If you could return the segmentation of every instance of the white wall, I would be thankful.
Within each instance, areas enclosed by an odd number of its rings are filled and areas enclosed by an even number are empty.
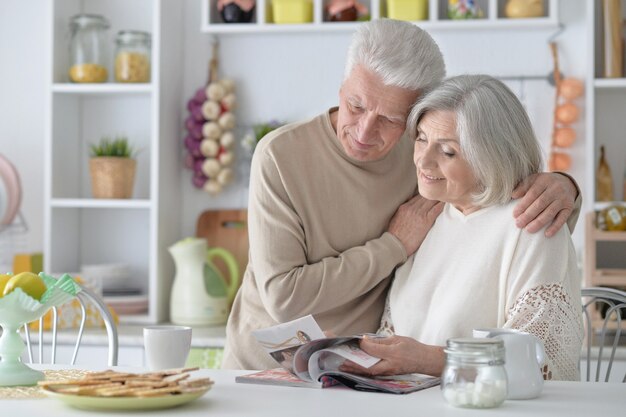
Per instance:
[[[220,35],[220,76],[235,79],[240,106],[237,114],[240,126],[276,119],[292,121],[316,115],[336,103],[346,50],[350,39],[350,33],[273,33]],[[45,17],[41,11],[46,0],[0,0],[0,151],[17,165],[24,188],[23,210],[30,228],[22,249],[30,251],[41,250],[43,237],[43,114],[45,64]],[[534,30],[530,32],[507,30],[503,31],[432,32],[444,54],[450,75],[466,72],[483,72],[504,76],[544,76],[552,69],[552,63],[547,41],[553,30]],[[183,71],[184,83],[180,98],[181,124],[186,116],[185,104],[194,91],[206,82],[212,36],[200,32],[200,0],[184,0],[185,26],[184,62],[172,62]],[[562,70],[568,75],[583,78],[586,67],[584,0],[560,0],[561,20],[567,28],[558,38]],[[215,198],[191,186],[189,171],[184,171],[181,180],[183,195],[181,214],[184,235],[193,235],[197,216],[203,210],[209,208],[244,208],[247,201],[246,177],[240,175],[238,181]],[[547,152],[551,130],[554,90],[543,80],[509,81],[509,84],[523,99]],[[571,173],[584,191],[584,165],[594,161],[584,161],[584,127],[578,123],[578,139],[572,150],[574,165]],[[577,248],[582,248],[583,228],[580,223],[573,237]],[[183,132],[181,127],[181,159],[184,154],[182,144]],[[241,163],[240,174],[245,174],[245,165]]]
[[[46,17],[43,12],[45,0],[24,1],[20,0],[0,0],[0,153],[13,162],[19,172],[24,190],[21,209],[26,219],[29,229],[28,234],[15,234],[9,239],[9,233],[0,234],[0,265],[7,256],[7,252],[18,251],[41,251],[43,244],[43,166],[45,75],[45,21]]]

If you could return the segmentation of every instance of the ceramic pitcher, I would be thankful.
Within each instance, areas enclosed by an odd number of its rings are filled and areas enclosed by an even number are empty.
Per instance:
[[[508,392],[507,399],[529,399],[538,397],[542,391],[544,382],[541,367],[544,362],[545,357],[545,353],[542,342],[537,338],[531,334],[511,329],[488,328],[486,329],[474,329],[473,336],[480,338],[487,338],[496,337],[500,338],[504,341],[505,349],[505,368],[508,379]]]
[[[176,272],[172,289],[170,304],[170,318],[173,323],[185,325],[216,325],[225,323],[228,317],[230,304],[233,300],[238,287],[240,278],[238,266],[234,256],[224,248],[208,248],[206,239],[194,238],[186,238],[171,246],[169,250],[175,262]],[[227,265],[230,277],[227,281],[213,263],[213,258],[221,258]]]

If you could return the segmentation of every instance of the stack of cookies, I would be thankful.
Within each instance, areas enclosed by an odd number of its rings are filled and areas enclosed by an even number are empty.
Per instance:
[[[84,396],[113,397],[152,397],[205,392],[209,390],[214,382],[209,378],[190,378],[190,372],[197,370],[199,368],[180,368],[154,372],[137,374],[120,372],[111,370],[100,372],[90,373],[79,379],[71,380],[52,380],[40,381],[39,385],[45,390],[63,394],[70,394]]]

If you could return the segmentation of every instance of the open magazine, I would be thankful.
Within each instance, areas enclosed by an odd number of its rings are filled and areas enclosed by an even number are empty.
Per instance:
[[[359,340],[364,336],[326,338],[323,332],[311,315],[267,329],[256,330],[253,334],[257,340],[282,368],[272,369],[236,377],[236,382],[307,387],[327,387],[339,383],[357,390],[404,394],[439,385],[439,378],[416,374],[371,378],[339,371],[339,366],[346,360],[350,360],[366,368],[374,365],[381,360],[369,355],[359,348]]]

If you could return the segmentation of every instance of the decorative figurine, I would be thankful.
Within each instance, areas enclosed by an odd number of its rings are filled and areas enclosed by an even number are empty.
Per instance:
[[[221,15],[224,22],[227,23],[250,23],[254,15],[255,0],[218,0],[217,4],[217,8]]]
[[[338,22],[343,22],[356,21],[361,17],[366,17],[368,14],[368,7],[355,0],[331,0],[326,7],[329,21]]]

